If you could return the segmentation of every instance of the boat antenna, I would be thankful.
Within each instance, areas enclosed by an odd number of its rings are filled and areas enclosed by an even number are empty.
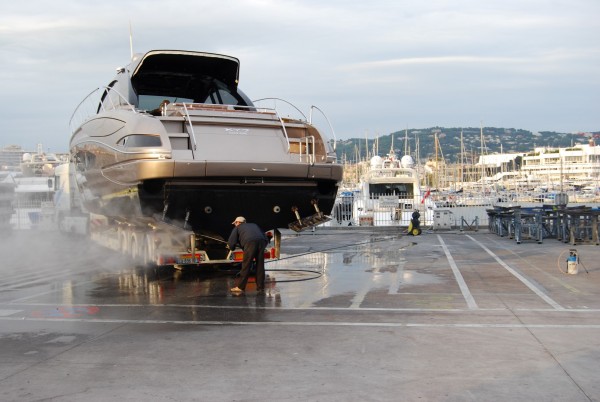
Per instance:
[[[129,33],[130,51],[130,55],[133,60],[134,51],[133,53],[133,47],[132,32],[131,21],[129,21]]]
[[[460,178],[461,188],[462,188],[464,180],[464,155],[465,151],[463,137],[463,130],[461,127],[460,142]]]
[[[484,122],[480,121],[480,136],[481,150],[480,154],[481,160],[481,185],[482,193],[484,190],[484,181],[486,174],[486,168],[484,155],[485,149],[485,144],[483,132],[483,123]]]
[[[369,159],[369,154],[368,143],[369,145],[368,136],[368,130],[365,130],[365,147],[366,159],[364,160],[368,161]]]
[[[372,150],[373,155],[378,155],[378,139],[379,141],[378,133],[375,133],[375,138],[373,143]]]

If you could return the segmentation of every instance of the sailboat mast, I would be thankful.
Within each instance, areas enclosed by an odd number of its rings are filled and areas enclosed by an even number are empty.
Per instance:
[[[484,162],[484,145],[483,128],[482,121],[480,124],[480,138],[481,150],[480,154],[481,162],[481,184],[482,192],[484,189],[485,167]]]
[[[435,160],[435,169],[434,184],[436,189],[440,188],[439,187],[439,169],[438,148],[438,139],[437,132],[435,132],[434,135],[434,144],[435,152],[434,150]]]
[[[460,144],[461,144],[460,153],[460,179],[461,187],[463,186],[464,178],[464,150],[463,131],[461,127]]]

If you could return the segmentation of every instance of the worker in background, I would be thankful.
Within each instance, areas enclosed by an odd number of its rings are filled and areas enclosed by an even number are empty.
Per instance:
[[[419,209],[415,209],[413,213],[412,212],[411,223],[413,223],[413,228],[420,228],[420,214],[418,210]]]
[[[412,214],[408,230],[408,234],[411,235],[416,236],[421,234],[420,223],[420,214],[418,210],[416,208]]]
[[[240,294],[244,292],[248,279],[253,261],[256,260],[256,281],[257,291],[259,294],[264,293],[265,285],[264,252],[269,239],[257,224],[247,222],[243,216],[239,216],[231,223],[235,226],[232,231],[228,240],[228,246],[232,251],[238,243],[243,250],[243,258],[241,271],[236,286],[229,290],[235,294]]]

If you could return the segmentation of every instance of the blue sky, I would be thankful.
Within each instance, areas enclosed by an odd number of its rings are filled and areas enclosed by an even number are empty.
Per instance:
[[[33,150],[38,142],[52,152],[67,151],[70,134],[68,122],[75,107],[92,89],[108,83],[117,69],[130,61],[129,26],[131,22],[134,51],[141,53],[154,49],[178,49],[224,53],[241,59],[240,86],[251,99],[277,96],[293,103],[305,112],[314,104],[326,113],[338,139],[382,135],[407,128],[492,126],[542,131],[600,131],[600,0],[454,0],[400,0],[359,2],[343,1],[233,0],[180,2],[163,0],[85,2],[62,0],[50,2],[33,0],[25,2],[3,2],[0,6],[0,80],[1,136],[0,145],[17,144]]]

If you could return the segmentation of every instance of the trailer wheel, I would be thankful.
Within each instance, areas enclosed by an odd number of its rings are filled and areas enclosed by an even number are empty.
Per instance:
[[[119,240],[119,246],[121,254],[126,255],[130,254],[128,252],[127,236],[125,232],[124,231],[120,231]]]
[[[143,261],[144,266],[154,265],[154,247],[153,243],[152,238],[151,236],[146,235],[142,244],[141,253]]]
[[[137,236],[134,233],[131,237],[129,247],[130,245],[130,255],[132,259],[135,263],[139,261],[141,256],[138,244]]]

